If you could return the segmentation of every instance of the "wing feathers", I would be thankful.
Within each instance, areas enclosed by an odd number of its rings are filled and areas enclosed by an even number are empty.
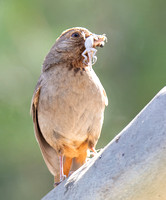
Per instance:
[[[38,104],[39,100],[40,92],[41,87],[37,88],[32,99],[31,110],[31,112],[33,119],[34,126],[36,138],[38,142],[44,159],[47,166],[50,171],[55,177],[55,179],[59,180],[59,159],[56,151],[48,144],[43,136],[41,131],[40,128],[38,120]]]

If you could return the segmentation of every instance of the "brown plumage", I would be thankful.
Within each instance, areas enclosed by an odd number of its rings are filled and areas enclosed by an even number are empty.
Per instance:
[[[103,45],[104,37],[100,35],[96,35],[84,28],[71,28],[62,33],[55,43],[46,57],[43,64],[43,69],[34,92],[32,100],[31,109],[36,137],[40,147],[43,157],[48,168],[55,178],[55,182],[60,182],[63,178],[63,172],[67,177],[70,170],[74,171],[84,164],[87,156],[87,150],[94,148],[99,138],[103,122],[103,117],[105,106],[107,103],[107,98],[103,87],[91,66],[84,62],[84,58],[82,55],[85,49],[85,41],[89,36],[94,35],[93,45],[92,48]],[[92,58],[88,57],[88,62]]]

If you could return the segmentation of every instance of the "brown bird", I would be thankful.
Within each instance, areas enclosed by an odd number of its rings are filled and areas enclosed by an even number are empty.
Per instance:
[[[104,89],[92,68],[92,64],[97,60],[95,47],[104,46],[104,42],[106,39],[106,35],[97,35],[92,33],[86,29],[78,27],[69,29],[63,32],[57,40],[47,55],[44,61],[42,71],[32,98],[31,108],[36,138],[39,144],[43,157],[48,168],[55,178],[55,185],[62,181],[65,177],[69,175],[70,170],[74,171],[85,163],[88,149],[95,151],[95,147],[100,135],[102,126],[105,107],[108,103],[107,97]]]

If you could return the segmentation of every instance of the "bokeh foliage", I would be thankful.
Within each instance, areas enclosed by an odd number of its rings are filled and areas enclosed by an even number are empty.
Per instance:
[[[165,9],[166,5],[166,1],[162,0],[128,0],[124,1],[108,0],[99,1],[95,0],[69,0],[65,1],[41,0],[0,0],[0,193],[1,199],[14,200],[22,199],[26,200],[33,199],[39,199],[52,189],[53,179],[46,167],[43,160],[34,136],[32,122],[29,111],[32,94],[36,83],[39,76],[43,60],[48,51],[62,31],[68,28],[78,26],[86,27],[92,32],[101,34],[106,33],[108,38],[108,42],[103,49],[99,49],[98,54],[98,61],[94,68],[106,90],[109,101],[109,105],[106,110],[104,124],[101,137],[98,143],[98,148],[102,147],[108,143],[118,132],[122,130],[165,84],[166,78],[166,14]]]

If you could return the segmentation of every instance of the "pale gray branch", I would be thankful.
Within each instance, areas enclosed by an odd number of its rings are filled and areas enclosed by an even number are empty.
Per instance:
[[[119,200],[166,200],[166,87],[164,87],[154,98],[134,119],[130,124],[105,147],[102,151],[63,182],[44,197],[43,200]]]

